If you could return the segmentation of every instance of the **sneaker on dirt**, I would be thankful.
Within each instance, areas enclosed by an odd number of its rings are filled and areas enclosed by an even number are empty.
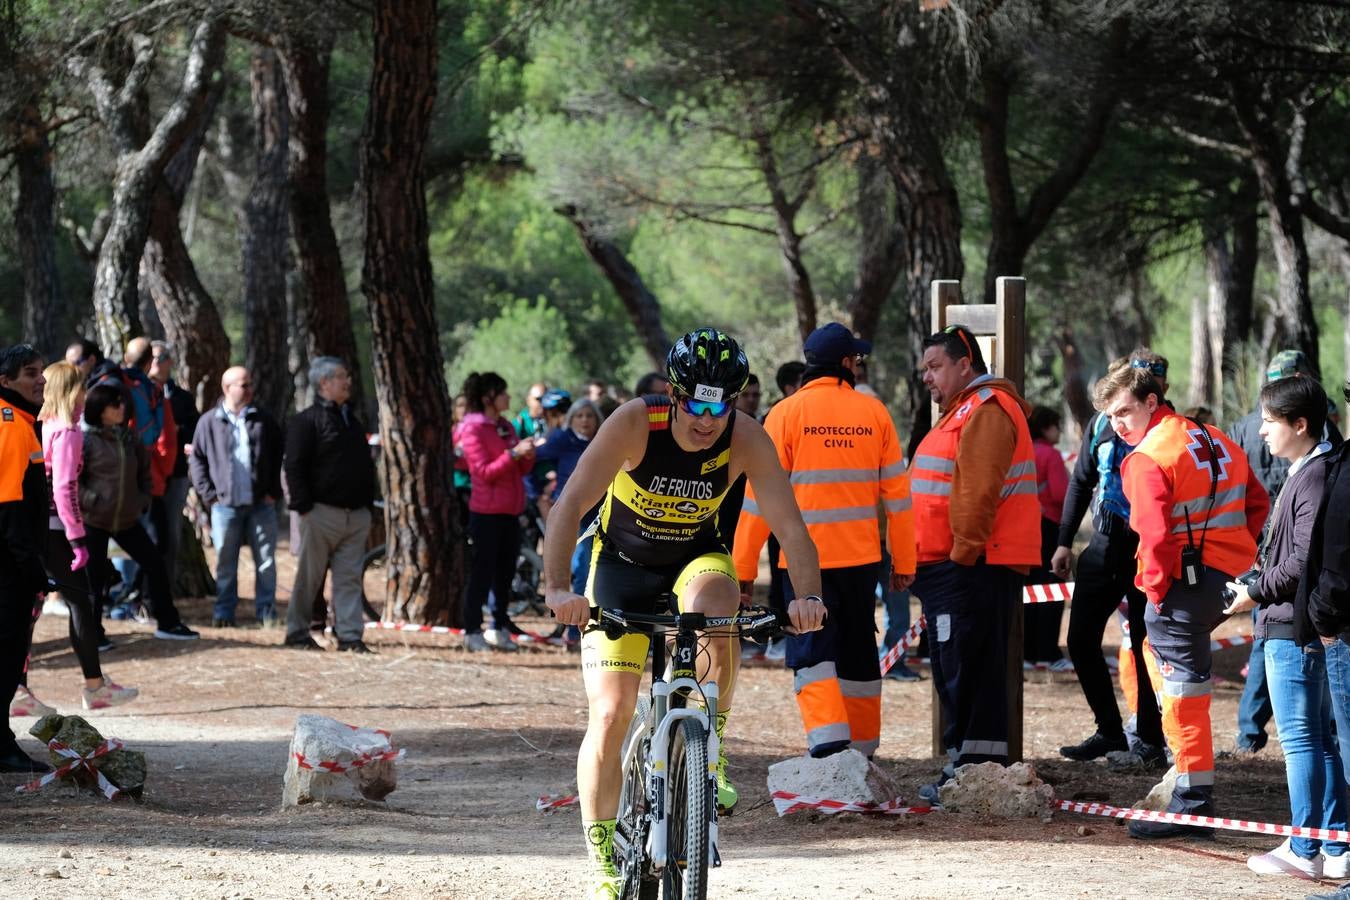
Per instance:
[[[157,629],[154,633],[154,637],[164,640],[175,640],[186,641],[199,639],[200,634],[181,623],[166,629],[164,628]]]

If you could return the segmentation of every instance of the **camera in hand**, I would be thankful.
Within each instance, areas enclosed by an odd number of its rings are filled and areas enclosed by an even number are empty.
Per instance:
[[[1249,587],[1256,582],[1260,573],[1258,569],[1254,568],[1234,578],[1236,582]],[[1221,596],[1225,603],[1229,603],[1236,598],[1235,592],[1226,587],[1221,592]]]

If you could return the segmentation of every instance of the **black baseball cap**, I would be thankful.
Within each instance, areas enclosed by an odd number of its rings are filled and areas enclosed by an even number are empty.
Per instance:
[[[871,343],[855,337],[847,327],[839,323],[830,323],[816,329],[806,339],[803,346],[805,356],[808,363],[819,365],[836,364],[845,357],[870,354],[872,349]]]

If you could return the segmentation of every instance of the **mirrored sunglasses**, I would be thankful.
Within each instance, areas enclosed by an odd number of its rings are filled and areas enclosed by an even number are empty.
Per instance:
[[[693,417],[700,417],[706,413],[715,418],[720,418],[729,414],[733,405],[729,402],[718,402],[697,400],[681,394],[678,398],[680,408]]]

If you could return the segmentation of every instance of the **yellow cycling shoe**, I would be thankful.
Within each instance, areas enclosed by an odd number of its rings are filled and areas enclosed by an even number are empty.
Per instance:
[[[595,872],[591,877],[589,892],[585,896],[591,900],[619,900],[621,884],[621,880],[618,875],[611,876]]]
[[[730,815],[738,800],[738,791],[731,783],[726,775],[727,765],[727,759],[724,753],[719,751],[719,757],[716,769],[717,795],[718,813],[722,815]]]

